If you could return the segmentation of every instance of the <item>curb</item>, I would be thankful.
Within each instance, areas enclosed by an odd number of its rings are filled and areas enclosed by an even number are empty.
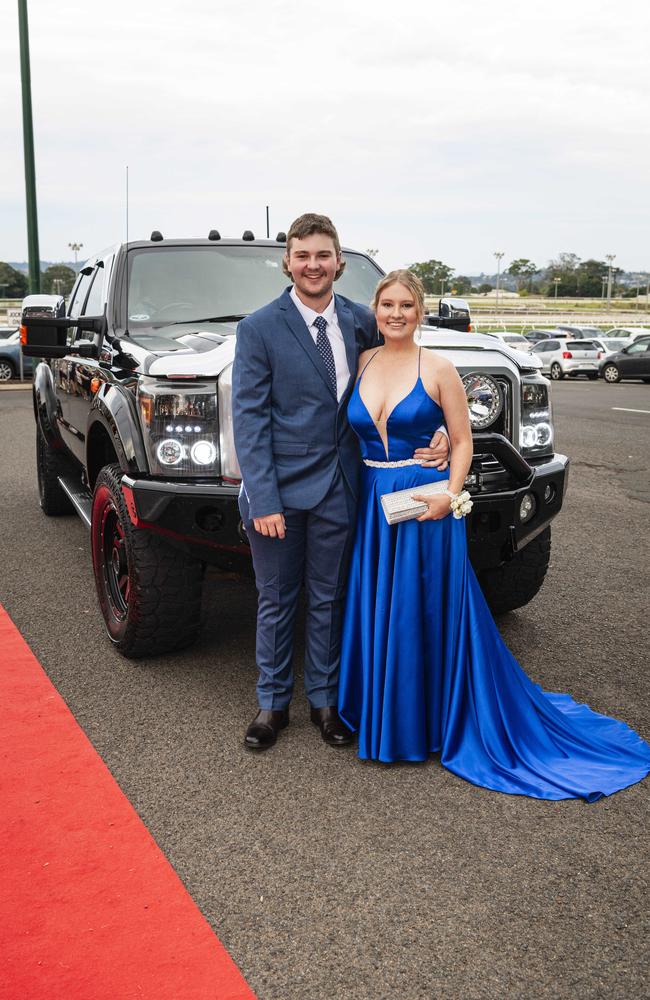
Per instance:
[[[29,382],[25,383],[19,383],[13,384],[4,384],[0,385],[0,391],[9,391],[26,390],[31,389],[33,383]]]

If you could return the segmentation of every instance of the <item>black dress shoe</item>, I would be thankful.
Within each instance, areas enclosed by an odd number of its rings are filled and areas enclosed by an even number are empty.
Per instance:
[[[353,741],[353,734],[347,727],[340,718],[336,707],[327,707],[318,709],[311,708],[310,715],[311,721],[320,728],[322,738],[328,745],[336,747],[348,745]]]
[[[248,728],[245,735],[245,745],[248,750],[265,750],[274,745],[280,730],[287,727],[289,723],[289,713],[288,708],[283,710],[266,710],[260,709]]]

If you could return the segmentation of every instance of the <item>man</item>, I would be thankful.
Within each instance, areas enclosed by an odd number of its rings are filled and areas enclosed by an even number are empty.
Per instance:
[[[360,351],[378,344],[376,324],[371,310],[333,293],[333,284],[345,268],[337,231],[327,217],[309,213],[298,218],[289,229],[283,267],[294,283],[278,299],[242,320],[238,328],[233,377],[233,413],[236,450],[243,476],[240,509],[251,547],[258,594],[256,656],[259,673],[257,692],[259,711],[245,733],[245,747],[255,751],[273,746],[280,730],[288,725],[293,683],[293,633],[300,589],[304,582],[307,610],[304,682],[313,721],[327,744],[340,747],[351,742],[351,734],[337,714],[337,693],[343,602],[350,545],[353,531],[360,458],[356,439],[345,414]],[[439,430],[428,449],[418,449],[414,456],[430,464],[445,467],[448,453],[448,439]]]

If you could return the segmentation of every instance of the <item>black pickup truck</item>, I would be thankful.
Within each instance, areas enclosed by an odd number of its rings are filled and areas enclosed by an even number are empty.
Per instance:
[[[200,626],[201,596],[205,565],[248,555],[248,545],[237,507],[240,473],[234,446],[231,413],[231,379],[237,321],[277,296],[287,283],[281,267],[285,239],[257,240],[247,231],[242,239],[223,239],[213,230],[207,239],[165,240],[155,231],[149,240],[113,246],[89,259],[80,272],[67,306],[59,296],[30,296],[24,300],[21,334],[24,355],[41,359],[35,368],[33,389],[40,505],[48,517],[77,512],[89,529],[98,600],[110,639],[124,656],[135,657],[173,650],[192,642]],[[443,299],[420,333],[421,343],[451,357],[465,382],[475,442],[474,462],[466,484],[475,502],[467,524],[470,554],[486,597],[495,612],[510,610],[529,602],[543,584],[550,554],[550,522],[560,509],[566,487],[568,459],[555,453],[549,386],[534,360],[490,338],[470,333],[467,303]],[[355,301],[369,302],[382,271],[370,256],[345,249],[347,267],[336,289]]]

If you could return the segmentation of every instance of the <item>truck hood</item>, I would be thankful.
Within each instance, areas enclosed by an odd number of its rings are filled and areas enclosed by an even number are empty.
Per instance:
[[[526,352],[511,348],[505,343],[487,335],[441,330],[429,327],[421,327],[416,335],[416,341],[422,346],[438,351],[448,357],[457,368],[475,367],[486,368],[505,365],[517,372],[541,370],[542,364],[538,358]]]
[[[165,328],[165,334],[154,329],[132,332],[128,339],[124,338],[121,343],[124,350],[132,354],[145,373],[154,377],[165,377],[182,376],[217,377],[234,359],[236,323],[202,324],[187,324]]]

